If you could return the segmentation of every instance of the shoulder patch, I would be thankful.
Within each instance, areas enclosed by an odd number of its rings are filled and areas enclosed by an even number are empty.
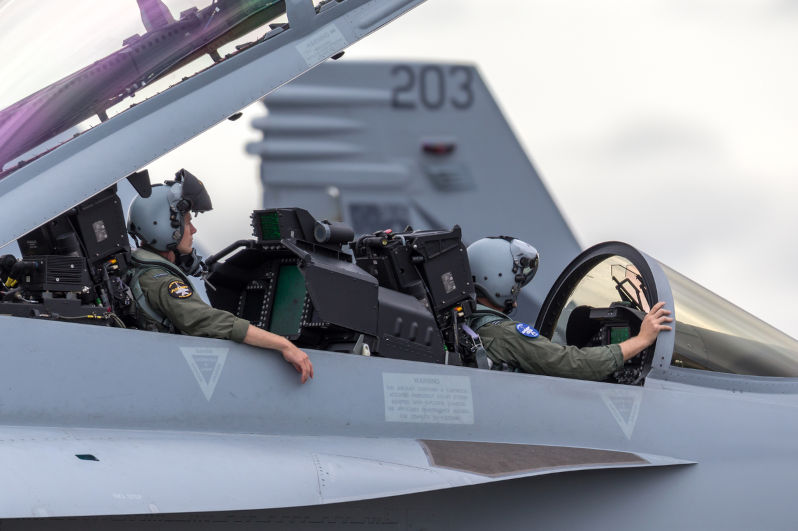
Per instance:
[[[522,335],[526,337],[532,338],[536,338],[539,336],[539,332],[531,326],[527,324],[523,323],[518,323],[515,328]]]
[[[181,280],[175,280],[169,283],[168,288],[169,295],[174,298],[183,299],[191,297],[193,293],[191,289],[186,283]]]

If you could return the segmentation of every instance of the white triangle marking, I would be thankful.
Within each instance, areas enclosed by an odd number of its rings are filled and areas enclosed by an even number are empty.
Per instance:
[[[180,347],[182,352],[204,395],[208,401],[210,401],[223,369],[229,348],[221,348],[186,347]]]
[[[642,388],[637,391],[620,389],[602,393],[602,399],[605,403],[627,439],[631,439],[638,417],[642,400]]]

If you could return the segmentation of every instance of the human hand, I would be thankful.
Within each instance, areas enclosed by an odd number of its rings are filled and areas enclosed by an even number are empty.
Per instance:
[[[282,355],[285,360],[293,365],[296,370],[301,374],[301,383],[305,383],[309,378],[313,378],[314,374],[312,364],[307,354],[291,343],[288,346],[281,350]]]
[[[657,338],[658,334],[662,331],[669,331],[673,328],[666,324],[672,322],[671,311],[664,308],[665,302],[660,301],[652,307],[641,323],[640,331],[638,335],[644,342],[646,347],[650,346]]]

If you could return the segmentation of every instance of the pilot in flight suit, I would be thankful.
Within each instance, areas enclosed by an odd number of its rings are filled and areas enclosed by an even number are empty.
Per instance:
[[[228,312],[211,307],[195,294],[190,281],[183,272],[170,262],[156,253],[142,249],[138,249],[133,252],[135,273],[132,285],[139,309],[138,316],[140,327],[163,332],[172,332],[179,331],[188,335],[228,339],[238,342],[243,342],[250,323]]]
[[[538,254],[534,247],[518,239],[503,236],[479,240],[468,247],[468,255],[477,294],[477,311],[470,317],[469,326],[479,335],[487,355],[494,367],[506,367],[522,372],[590,380],[603,380],[623,365],[624,361],[632,358],[655,341],[660,330],[671,330],[665,323],[672,321],[669,311],[662,308],[664,303],[656,304],[642,322],[640,334],[621,343],[604,346],[581,348],[559,345],[542,336],[530,325],[513,320],[500,310],[510,313],[515,307],[518,294],[523,286],[529,283],[537,270]]]
[[[301,373],[302,383],[313,376],[313,367],[307,355],[285,338],[256,327],[228,312],[208,306],[195,292],[187,275],[200,276],[204,265],[193,247],[193,235],[196,231],[191,221],[191,212],[205,212],[212,209],[211,201],[201,181],[185,170],[179,170],[174,181],[167,181],[162,185],[154,185],[149,197],[136,197],[130,207],[128,215],[128,230],[140,247],[132,253],[132,273],[130,287],[136,301],[138,328],[164,332],[177,332],[189,335],[233,340],[262,348],[277,350]]]

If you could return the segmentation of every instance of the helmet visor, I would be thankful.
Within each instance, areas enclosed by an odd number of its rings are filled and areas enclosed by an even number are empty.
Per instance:
[[[202,182],[196,177],[185,169],[181,169],[176,175],[177,181],[182,183],[181,199],[187,202],[187,205],[179,205],[179,209],[183,211],[204,212],[212,210],[212,203],[209,195]]]

